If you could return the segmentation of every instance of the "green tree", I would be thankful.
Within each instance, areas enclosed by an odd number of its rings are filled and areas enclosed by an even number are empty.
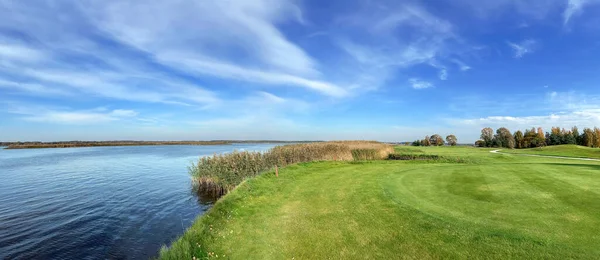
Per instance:
[[[580,145],[582,145],[582,142],[580,133],[577,127],[578,126],[574,126],[571,130],[572,134],[575,138],[575,144]]]
[[[475,146],[480,147],[485,147],[485,141],[481,140],[479,140],[475,142]]]
[[[412,146],[421,146],[421,140],[417,140],[413,142],[412,141]]]
[[[537,135],[538,137],[536,141],[537,141],[538,145],[537,147],[541,147],[546,146],[546,140],[544,132],[542,128],[540,127],[538,127],[537,130]]]
[[[433,146],[443,146],[444,144],[444,140],[441,135],[435,134],[434,135],[430,137],[430,144]]]
[[[532,130],[526,130],[524,136],[524,148],[528,148],[541,147],[545,145],[545,138],[544,134],[540,135],[538,130],[537,132],[535,128],[530,129]]]
[[[594,129],[594,146],[592,147],[599,148],[600,148],[600,128],[596,127]]]
[[[431,145],[430,138],[429,136],[426,136],[424,140],[421,141],[422,146],[429,146]]]
[[[558,145],[562,144],[562,141],[563,137],[560,128],[556,127],[552,127],[551,131],[546,139],[547,144],[550,145]]]
[[[523,133],[519,130],[514,134],[515,144],[516,148],[520,149],[523,148],[524,148],[524,137]]]
[[[565,135],[564,136],[564,144],[577,144],[577,140],[575,134],[574,136],[573,132],[569,132]]]
[[[497,129],[495,137],[496,141],[495,143],[500,147],[504,147],[506,148],[513,149],[515,146],[515,139],[510,130],[504,127]]]
[[[582,144],[583,146],[592,147],[594,146],[594,132],[593,130],[589,128],[585,128],[583,131],[582,138]]]
[[[485,142],[485,146],[488,147],[494,146],[493,145],[494,130],[491,128],[488,127],[481,130],[481,134],[480,138]]]
[[[455,146],[457,145],[457,137],[454,135],[449,135],[446,137],[446,141],[448,145]]]

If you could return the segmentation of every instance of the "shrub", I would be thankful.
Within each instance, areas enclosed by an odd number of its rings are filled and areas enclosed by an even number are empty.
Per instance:
[[[394,154],[389,154],[388,159],[391,160],[436,160],[440,158],[441,157],[437,155],[423,154],[402,154],[392,153]]]

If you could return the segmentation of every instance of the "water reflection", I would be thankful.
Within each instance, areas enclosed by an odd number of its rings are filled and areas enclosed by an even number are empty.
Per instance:
[[[235,149],[264,150],[274,146],[266,144],[256,145],[244,144],[221,146],[166,146],[78,148],[56,149],[0,150],[0,259],[146,259],[155,257],[160,247],[177,239],[194,220],[213,205],[217,197],[190,189],[191,183],[187,167],[200,156],[231,151]]]
[[[199,189],[196,185],[192,185],[191,191],[192,193],[195,197],[197,201],[197,203],[201,206],[211,206],[221,197],[219,196],[213,192],[209,192],[205,190]]]

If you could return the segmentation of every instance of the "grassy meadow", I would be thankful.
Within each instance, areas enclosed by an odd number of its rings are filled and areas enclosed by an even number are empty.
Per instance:
[[[525,259],[598,259],[600,251],[600,163],[592,162],[528,157],[489,153],[494,149],[462,147],[397,147],[396,154],[437,155],[441,158],[428,160],[328,161],[293,164],[281,169],[277,178],[272,170],[246,181],[217,202],[212,209],[194,223],[180,239],[161,251],[160,259],[224,258],[229,259],[484,259],[520,258]],[[565,147],[563,151],[573,150],[577,147]]]
[[[573,157],[582,158],[591,158],[600,159],[600,149],[581,146],[575,145],[560,145],[558,146],[550,146],[537,148],[523,149],[504,149],[501,151],[505,153],[526,154],[531,154],[551,156]]]

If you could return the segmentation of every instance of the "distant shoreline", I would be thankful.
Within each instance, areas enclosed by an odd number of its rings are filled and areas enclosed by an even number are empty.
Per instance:
[[[29,149],[52,148],[66,148],[89,147],[129,146],[142,146],[165,145],[227,145],[239,143],[298,143],[321,142],[319,141],[288,141],[266,140],[214,140],[210,141],[74,141],[52,142],[4,142],[0,143],[0,147],[4,146],[4,149]]]

